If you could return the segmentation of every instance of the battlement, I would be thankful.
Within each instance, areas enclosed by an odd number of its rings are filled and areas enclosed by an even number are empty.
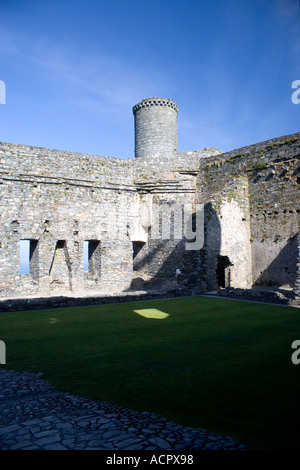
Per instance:
[[[174,109],[178,114],[178,107],[176,103],[171,99],[166,99],[158,97],[151,97],[142,100],[133,107],[133,114],[135,114],[137,110],[147,107],[152,106],[163,106],[168,107]]]

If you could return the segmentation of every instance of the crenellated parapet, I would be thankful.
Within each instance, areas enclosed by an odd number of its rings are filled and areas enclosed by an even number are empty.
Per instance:
[[[174,109],[178,114],[178,107],[176,103],[171,99],[167,99],[156,97],[151,97],[153,98],[148,98],[144,99],[138,103],[133,107],[133,114],[135,114],[139,109],[154,106],[162,106]]]

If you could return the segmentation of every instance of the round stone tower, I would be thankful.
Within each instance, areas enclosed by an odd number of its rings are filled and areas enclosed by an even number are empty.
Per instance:
[[[168,157],[178,152],[177,120],[178,108],[176,103],[170,99],[155,97],[151,98],[147,98],[141,101],[133,107],[133,112],[135,120],[135,157]]]

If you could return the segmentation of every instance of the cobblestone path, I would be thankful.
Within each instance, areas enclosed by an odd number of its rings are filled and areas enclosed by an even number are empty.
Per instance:
[[[203,429],[194,429],[181,426],[147,412],[140,413],[98,401],[93,401],[56,390],[40,378],[41,374],[0,370],[0,450],[29,450],[33,449],[54,450],[169,450],[179,450],[244,449],[244,446],[236,442],[232,438],[210,433]]]

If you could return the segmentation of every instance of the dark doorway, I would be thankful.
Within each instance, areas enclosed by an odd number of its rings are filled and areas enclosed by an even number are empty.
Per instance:
[[[218,286],[223,288],[231,286],[230,285],[230,268],[228,267],[232,266],[232,264],[227,256],[218,255],[218,260],[216,272]]]

